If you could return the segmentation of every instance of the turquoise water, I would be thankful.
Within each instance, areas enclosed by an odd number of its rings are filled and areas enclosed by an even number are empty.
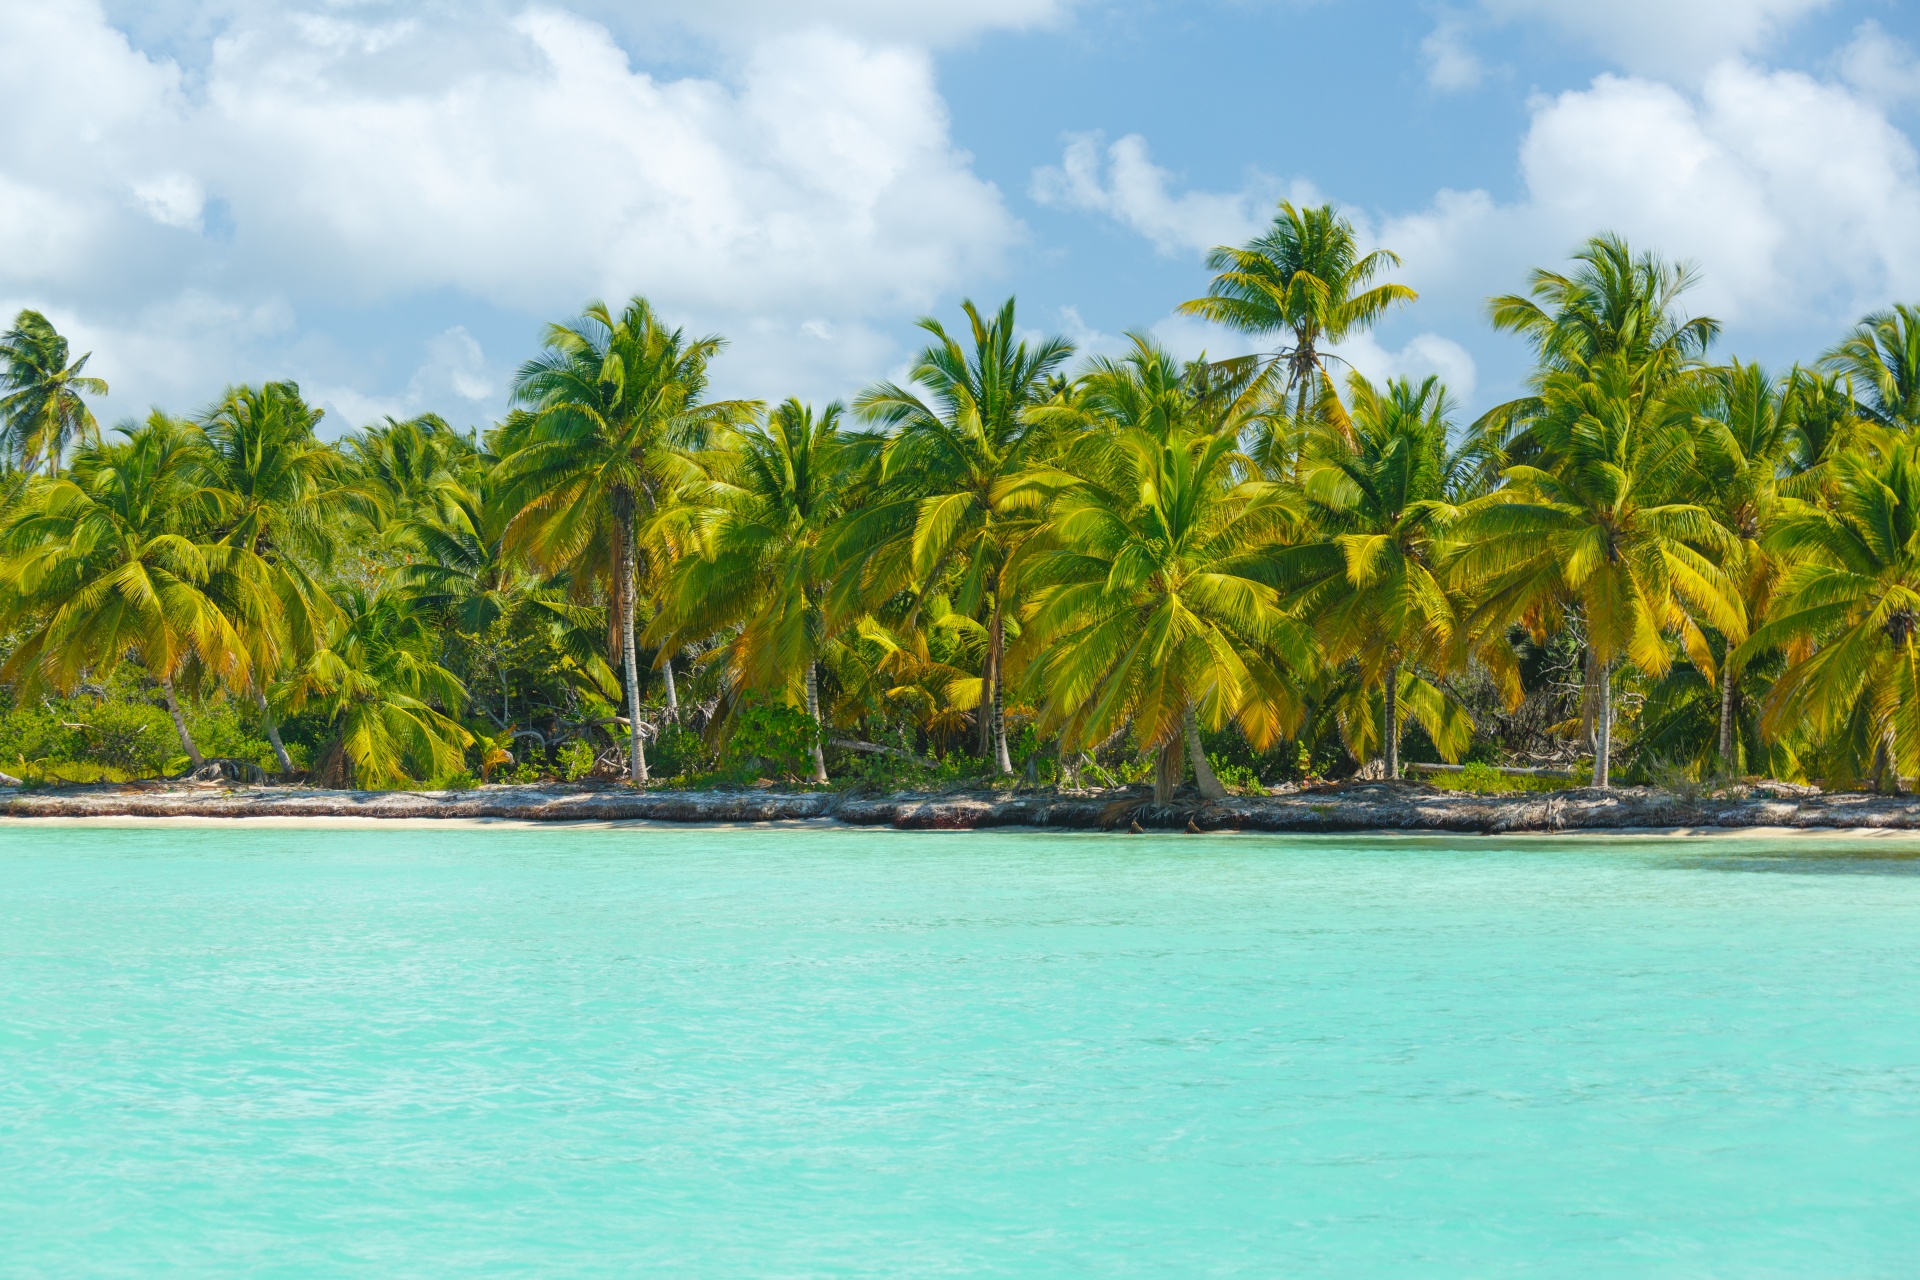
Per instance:
[[[1317,839],[654,828],[325,830],[0,826],[0,1272],[9,1276],[600,1275],[629,1276],[1911,1276],[1920,1240],[1920,845],[1649,840]]]

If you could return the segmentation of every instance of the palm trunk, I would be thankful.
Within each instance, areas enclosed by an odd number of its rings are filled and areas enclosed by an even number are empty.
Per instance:
[[[635,630],[635,590],[636,558],[630,497],[626,509],[616,512],[622,564],[622,579],[617,585],[630,729],[630,781],[635,785],[645,786],[648,776],[641,729],[639,679]]]
[[[664,661],[662,667],[665,690],[667,717],[675,723],[679,722],[679,707],[672,660],[669,655]]]
[[[1882,738],[1876,748],[1875,759],[1875,789],[1883,794],[1901,795],[1901,781],[1894,734],[1890,729]]]
[[[1721,678],[1718,750],[1722,771],[1730,777],[1737,771],[1733,745],[1734,707],[1736,680],[1731,669],[1723,666]]]
[[[1396,779],[1400,776],[1398,711],[1397,706],[1399,664],[1393,663],[1387,671],[1384,693],[1383,730],[1383,746],[1385,762],[1385,778]]]
[[[190,734],[177,698],[175,687],[170,678],[163,678],[160,682],[164,693],[168,709],[193,770],[197,770],[205,765],[205,760]]]
[[[1155,766],[1154,799],[1157,804],[1167,804],[1172,801],[1183,772],[1180,756],[1181,740],[1184,736],[1184,731],[1180,731],[1157,750]]]
[[[977,754],[984,761],[989,760],[993,752],[992,706],[992,692],[994,684],[994,658],[993,647],[989,642],[983,661],[981,696],[976,712],[977,730]]]
[[[261,714],[266,734],[284,775],[294,773],[294,766],[280,736],[277,724],[271,712],[264,692],[255,689],[255,698]]]
[[[997,772],[1003,776],[1013,772],[1005,729],[1003,664],[1004,658],[1004,630],[1001,611],[997,599],[990,626],[990,642],[992,650],[992,705],[991,709],[993,742]]]
[[[817,669],[817,663],[811,661],[807,665],[805,683],[806,709],[815,726],[815,732],[811,748],[811,755],[814,769],[813,780],[817,785],[829,782],[821,740]]]
[[[1196,721],[1194,710],[1190,705],[1184,713],[1184,734],[1188,756],[1201,796],[1208,800],[1222,800],[1227,798],[1227,793],[1214,772],[1207,758]]]
[[[1601,789],[1610,788],[1611,716],[1611,660],[1599,664],[1597,699],[1598,700],[1593,785]]]

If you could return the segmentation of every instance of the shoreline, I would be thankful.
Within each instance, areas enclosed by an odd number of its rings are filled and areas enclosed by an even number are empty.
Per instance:
[[[285,787],[111,785],[0,793],[0,821],[212,823],[473,826],[659,823],[748,827],[863,826],[925,831],[1020,827],[1055,830],[1314,833],[1551,834],[1607,832],[1619,835],[1920,834],[1920,798],[1856,793],[1808,794],[1762,785],[1734,789],[1733,795],[1688,797],[1640,788],[1484,795],[1444,791],[1417,782],[1333,784],[1285,794],[1204,801],[1189,795],[1159,806],[1143,788],[1064,792],[1055,790],[866,796],[829,792],[729,792],[637,791],[606,787],[499,785],[457,792],[357,792]]]

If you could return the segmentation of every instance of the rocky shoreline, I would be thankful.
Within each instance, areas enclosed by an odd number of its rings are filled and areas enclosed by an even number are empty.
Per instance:
[[[1080,791],[975,792],[873,796],[834,792],[724,791],[650,791],[572,786],[493,786],[455,792],[358,792],[285,787],[127,785],[0,791],[0,815],[16,818],[335,818],[505,820],[543,822],[647,820],[680,823],[832,822],[910,830],[961,830],[1010,826],[1119,831],[1146,830],[1308,832],[1413,831],[1472,833],[1587,831],[1656,828],[1920,829],[1920,797],[1821,792],[1763,784],[1716,795],[1685,796],[1639,788],[1483,795],[1441,790],[1420,783],[1373,781],[1308,788],[1282,795],[1235,797],[1211,802],[1188,796],[1158,806],[1145,788]]]

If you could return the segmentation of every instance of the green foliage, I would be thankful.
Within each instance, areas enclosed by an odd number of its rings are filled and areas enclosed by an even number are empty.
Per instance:
[[[592,772],[596,762],[596,753],[587,741],[577,739],[564,745],[556,755],[562,778],[567,781],[578,781]]]
[[[739,783],[766,775],[799,779],[810,769],[810,753],[821,736],[821,725],[802,710],[750,696],[744,700],[734,715],[732,736],[727,743],[723,759],[726,776]]]

